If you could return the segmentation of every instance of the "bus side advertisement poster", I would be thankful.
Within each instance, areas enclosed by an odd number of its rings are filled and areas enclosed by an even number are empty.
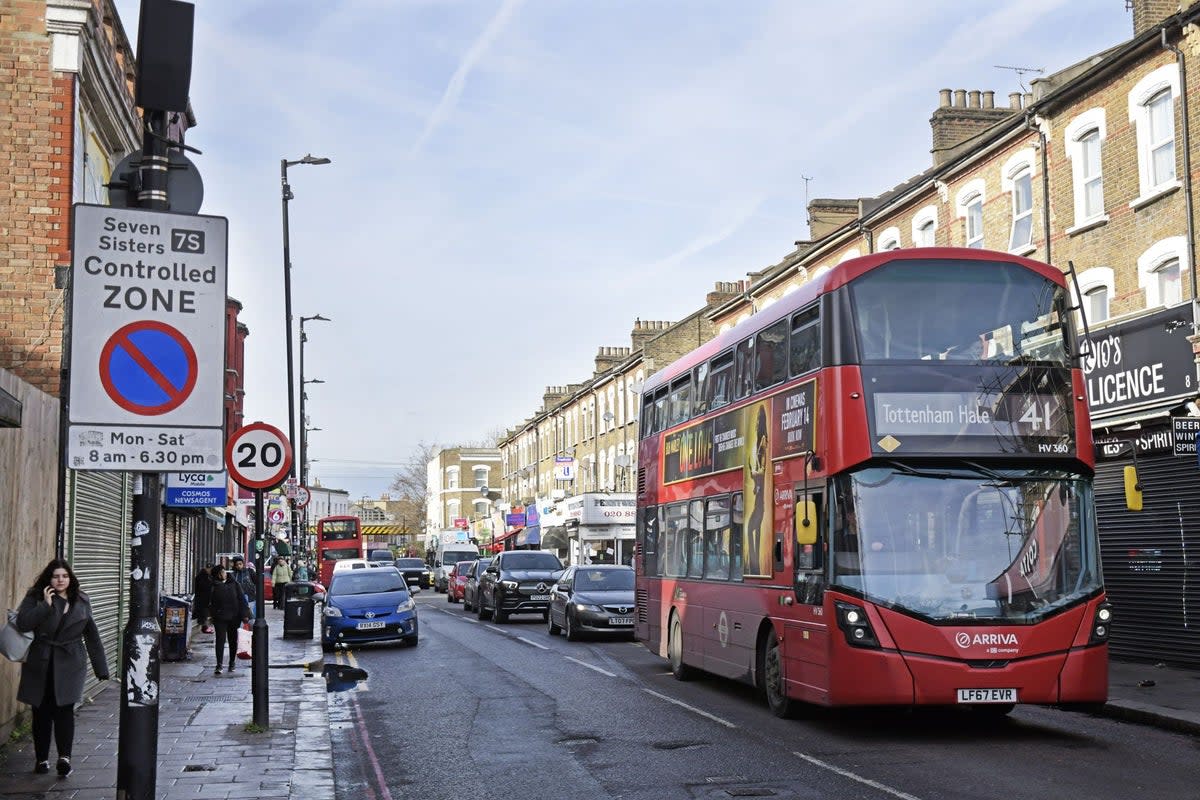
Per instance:
[[[686,428],[669,433],[664,437],[663,458],[663,483],[667,484],[716,473],[745,468],[750,458],[760,456],[756,451],[746,451],[751,428],[757,425],[761,410],[765,410],[768,420],[770,457],[774,459],[801,454],[811,449],[814,443],[815,423],[816,381],[809,381],[758,402],[729,411]]]

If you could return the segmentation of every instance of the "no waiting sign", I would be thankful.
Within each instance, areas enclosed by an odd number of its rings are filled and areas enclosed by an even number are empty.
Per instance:
[[[74,207],[72,244],[69,466],[76,469],[210,472],[223,470],[223,414],[228,221],[224,218],[79,204]]]

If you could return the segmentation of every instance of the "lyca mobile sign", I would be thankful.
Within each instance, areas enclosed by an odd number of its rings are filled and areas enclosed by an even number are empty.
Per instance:
[[[76,469],[162,471],[185,469],[201,473],[223,469],[223,407],[227,234],[227,219],[81,204],[74,207],[72,293],[71,390],[68,448],[69,466]]]

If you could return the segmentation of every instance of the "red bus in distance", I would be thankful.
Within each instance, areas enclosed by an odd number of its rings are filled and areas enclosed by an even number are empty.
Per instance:
[[[888,251],[840,263],[651,377],[644,383],[639,438],[636,635],[682,679],[697,669],[757,685],[775,715],[790,716],[811,705],[962,705],[984,713],[1006,713],[1019,703],[1070,705],[1106,700],[1110,606],[1105,602],[1094,502],[1092,437],[1074,320],[1077,289],[1057,268],[1013,255],[972,249],[930,248]]]
[[[354,516],[330,516],[319,519],[317,523],[317,555],[319,566],[320,582],[326,587],[330,586],[334,567],[338,560],[357,558],[363,558],[363,546],[361,520]]]

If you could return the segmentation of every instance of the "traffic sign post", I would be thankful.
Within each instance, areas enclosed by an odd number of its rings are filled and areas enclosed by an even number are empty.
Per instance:
[[[253,722],[265,729],[269,727],[269,703],[267,682],[268,628],[265,618],[265,592],[264,557],[265,543],[264,520],[264,491],[279,486],[290,470],[292,462],[292,452],[289,440],[278,428],[262,422],[256,422],[234,431],[225,448],[225,462],[233,480],[243,487],[254,491],[255,525],[255,553],[256,583],[255,618],[252,624],[252,676]]]
[[[73,208],[69,431],[67,439],[68,466],[73,469],[215,472],[222,468],[228,220],[221,217],[178,214],[140,209],[77,204]]]

